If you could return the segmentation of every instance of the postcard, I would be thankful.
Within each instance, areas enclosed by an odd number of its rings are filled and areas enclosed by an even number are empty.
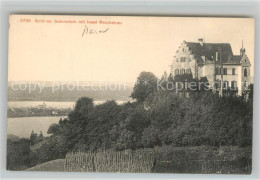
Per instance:
[[[73,172],[168,173],[203,174],[251,174],[252,164],[253,91],[254,79],[254,18],[193,17],[113,16],[25,15],[12,14],[9,18],[8,94],[7,143],[7,170],[16,171],[50,171]]]

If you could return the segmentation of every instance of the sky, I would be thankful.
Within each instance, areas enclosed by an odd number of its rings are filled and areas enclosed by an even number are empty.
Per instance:
[[[134,82],[141,71],[149,71],[160,77],[164,71],[170,73],[170,65],[177,49],[184,40],[188,42],[197,42],[198,38],[204,38],[206,43],[230,43],[234,54],[238,55],[243,42],[248,57],[252,65],[251,69],[252,75],[254,72],[254,19],[246,18],[202,18],[194,17],[190,18],[186,17],[152,17],[96,16],[57,16],[41,15],[37,16],[21,15],[10,15],[9,42],[9,55],[8,60],[9,64],[8,75],[8,81],[93,81]],[[119,24],[99,24],[100,20],[104,22],[119,22]],[[90,30],[98,32],[97,34],[90,34]],[[94,22],[97,21],[97,24],[89,24],[90,21]],[[66,23],[63,21],[70,21],[74,23]]]

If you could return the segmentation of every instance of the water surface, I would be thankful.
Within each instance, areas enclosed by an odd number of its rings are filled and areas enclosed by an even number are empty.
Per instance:
[[[12,134],[20,137],[29,138],[31,134],[32,130],[36,133],[38,133],[39,134],[41,130],[44,136],[48,135],[47,134],[47,131],[49,127],[52,123],[58,123],[60,118],[61,117],[50,117],[46,116],[48,117],[26,117],[12,118],[8,118],[7,121],[7,132],[8,134]]]

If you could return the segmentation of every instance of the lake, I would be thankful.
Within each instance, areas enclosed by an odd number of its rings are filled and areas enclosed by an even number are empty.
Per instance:
[[[29,138],[32,131],[33,129],[36,134],[39,134],[41,130],[44,136],[45,136],[47,135],[47,131],[49,127],[52,123],[58,123],[60,117],[53,117],[46,116],[48,117],[29,117],[9,118],[7,119],[7,123],[8,127],[7,132],[8,134],[12,134],[20,137],[24,137]],[[45,103],[47,107],[58,108],[58,109],[67,108],[73,108],[75,104],[75,102],[59,102],[39,101],[10,101],[12,102],[8,102],[8,107],[11,108],[15,108],[24,107],[22,108],[31,107],[35,107],[44,103]],[[106,101],[94,101],[95,106],[96,105],[104,103]],[[122,104],[126,101],[117,101],[118,104]]]
[[[52,123],[58,123],[60,118],[61,117],[22,117],[18,118],[8,118],[7,121],[7,134],[12,134],[21,137],[29,138],[31,134],[32,130],[36,133],[39,134],[41,130],[44,136],[47,136],[47,131],[49,127]]]

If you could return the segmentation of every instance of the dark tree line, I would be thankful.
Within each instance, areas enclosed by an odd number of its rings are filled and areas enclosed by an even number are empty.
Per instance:
[[[216,146],[250,146],[252,141],[252,100],[246,100],[242,97],[233,96],[225,97],[220,97],[210,91],[198,91],[190,92],[190,98],[181,98],[172,90],[159,90],[156,88],[157,78],[151,73],[143,71],[140,75],[131,95],[137,102],[129,102],[119,106],[115,101],[108,101],[100,105],[94,106],[93,99],[85,97],[81,98],[77,101],[75,109],[71,112],[69,116],[61,121],[50,129],[53,134],[51,138],[58,138],[62,139],[60,144],[64,150],[64,154],[69,151],[81,149],[86,150],[111,149],[119,150],[126,149],[134,149],[164,145],[183,146],[199,146],[203,145]],[[165,79],[175,81],[182,81],[181,77],[173,78],[164,76]],[[185,79],[194,80],[190,77],[183,77]],[[205,81],[204,77],[199,81]]]
[[[93,99],[87,97],[83,97],[78,100],[74,109],[67,118],[61,119],[58,124],[52,124],[49,128],[48,133],[52,135],[47,138],[35,152],[30,153],[35,165],[53,159],[64,158],[67,152],[81,150],[83,151],[105,149],[121,150],[126,149],[152,148],[156,146],[168,145],[174,147],[213,146],[217,147],[222,146],[251,146],[252,142],[252,126],[253,106],[252,91],[247,101],[242,97],[233,96],[221,97],[210,91],[199,90],[190,92],[190,98],[185,98],[181,97],[173,89],[169,90],[161,90],[157,88],[157,77],[151,73],[143,71],[140,75],[131,95],[136,101],[118,105],[115,101],[111,100],[99,105],[94,106]],[[193,81],[196,83],[207,79],[195,80],[190,76],[177,76],[175,79],[170,76],[164,75],[162,78],[166,80],[161,86],[166,86],[165,82],[170,81]]]

